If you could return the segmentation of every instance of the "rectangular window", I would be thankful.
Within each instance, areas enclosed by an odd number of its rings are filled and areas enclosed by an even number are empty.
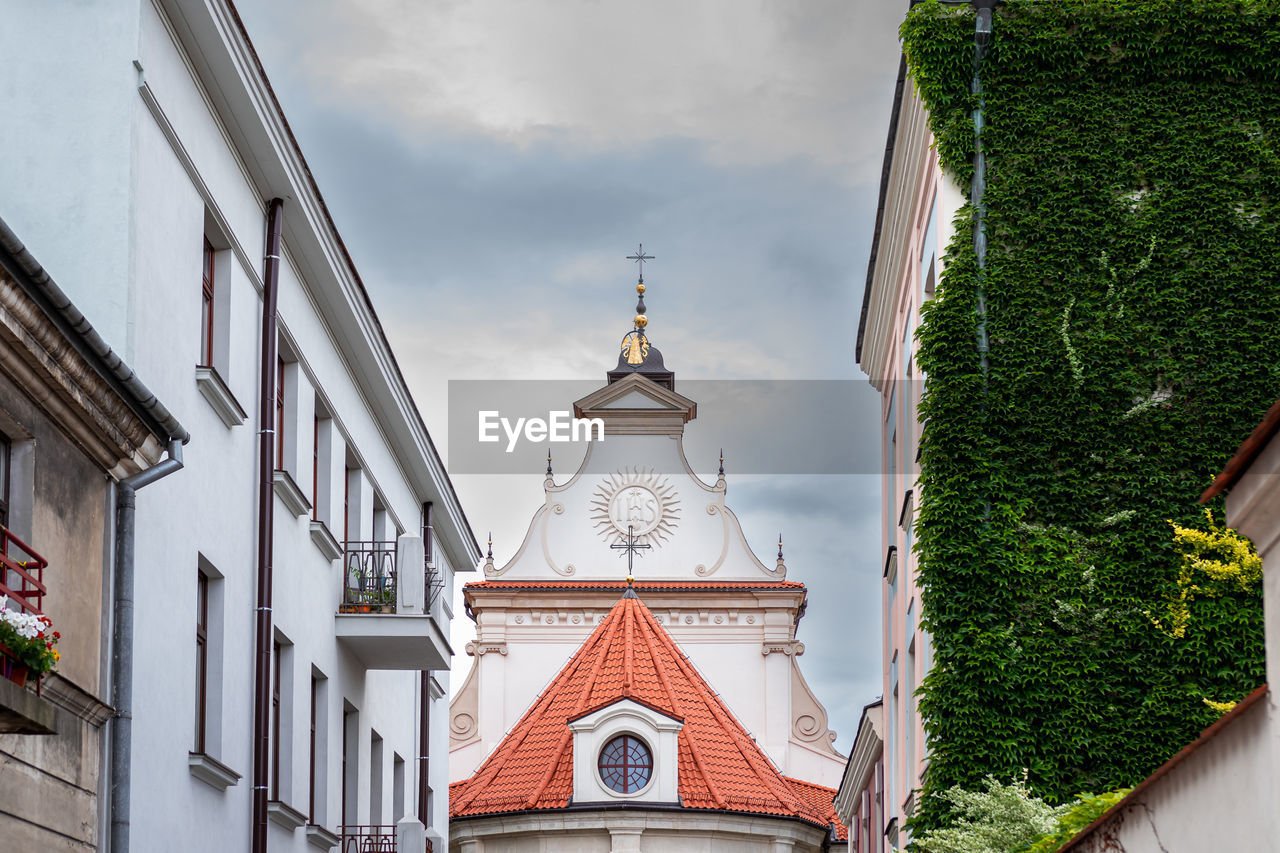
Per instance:
[[[406,768],[404,759],[398,754],[393,753],[393,786],[392,817],[393,823],[398,823],[405,815],[405,796]]]
[[[209,624],[209,577],[202,572],[197,572],[196,660],[195,726],[194,735],[194,752],[204,754],[206,750],[208,691],[208,666],[209,650],[208,646]]]
[[[344,473],[343,510],[343,532],[344,548],[350,539],[350,487],[353,474],[353,469],[346,467]]]
[[[342,821],[344,826],[355,826],[359,824],[358,815],[358,793],[360,724],[358,711],[354,707],[344,703],[342,753]]]
[[[195,609],[195,647],[193,736],[191,752],[217,759],[221,757],[222,743],[223,641],[224,591],[222,573],[202,554],[198,554],[196,570]]]
[[[310,695],[309,744],[309,780],[308,819],[311,824],[316,824],[317,763],[318,755],[317,730],[319,703],[319,679],[313,674],[311,678]]]
[[[278,640],[273,643],[273,665],[271,704],[272,721],[271,740],[271,787],[269,800],[280,801],[281,739],[281,698],[282,646]]]
[[[320,495],[319,491],[320,479],[320,417],[317,413],[313,418],[313,477],[311,501],[312,505],[312,520],[319,520],[319,515]]]
[[[200,359],[200,366],[212,366],[214,353],[215,283],[214,267],[215,263],[215,248],[206,236],[203,243],[202,284],[201,344]]]
[[[926,223],[926,231],[921,245],[920,268],[923,301],[931,297],[934,290],[934,272],[940,248],[938,244],[938,220],[937,195],[936,190],[930,204],[930,210]]]
[[[383,755],[384,740],[375,732],[371,732],[370,766],[370,795],[369,824],[377,826],[383,823]]]
[[[915,694],[915,663],[916,659],[914,629],[915,620],[914,611],[914,600],[912,600],[907,610],[906,625],[906,636],[907,650],[904,671],[905,700],[903,733],[905,770],[903,778],[913,787],[915,775],[915,744],[914,731],[915,721],[914,710],[916,701]]]
[[[285,470],[284,453],[285,444],[284,440],[285,434],[285,362],[283,358],[278,358],[277,384],[275,406],[276,415],[275,422],[276,439],[275,444],[276,461],[275,470]]]
[[[328,794],[332,775],[329,771],[331,759],[328,716],[328,680],[324,674],[313,666],[310,670],[311,680],[309,725],[310,729],[308,787],[308,818],[310,825],[329,826],[333,816],[328,812]]]
[[[885,455],[887,471],[886,509],[887,535],[886,545],[896,545],[896,538],[894,528],[894,509],[897,504],[897,475],[898,441],[896,399],[896,391],[891,391],[885,425]]]
[[[904,488],[911,488],[912,463],[914,458],[912,447],[914,436],[914,408],[915,390],[913,386],[912,327],[912,310],[908,308],[901,345],[903,366],[902,370],[904,395],[903,406],[902,471],[905,475]]]
[[[887,737],[888,753],[885,770],[886,814],[896,814],[896,782],[898,774],[897,761],[898,753],[896,735],[901,728],[898,722],[899,706],[898,669],[897,653],[895,650],[890,669],[890,684],[891,698],[887,712]]]

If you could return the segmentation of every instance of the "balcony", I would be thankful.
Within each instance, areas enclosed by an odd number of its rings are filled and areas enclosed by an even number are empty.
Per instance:
[[[54,707],[39,696],[39,679],[35,681],[36,692],[25,688],[27,668],[0,644],[0,706],[0,733],[54,734]],[[5,527],[0,527],[0,595],[7,598],[7,608],[42,616],[43,598],[47,591],[44,581],[44,570],[49,566],[47,561]]]
[[[0,595],[7,596],[11,604],[17,604],[18,609],[36,615],[42,615],[43,598],[47,591],[43,579],[43,571],[48,565],[47,561],[5,527],[0,527],[0,567],[3,571],[0,581]]]
[[[401,853],[397,841],[397,834],[395,825],[377,826],[358,826],[349,825],[343,826],[339,853]],[[422,845],[423,839],[416,834],[422,832],[421,825],[417,824],[417,832],[409,841],[409,845],[427,853],[432,853],[433,845],[431,839],[425,839],[425,849]],[[411,849],[402,853],[414,853]]]
[[[447,668],[451,651],[446,637],[432,611],[443,584],[436,569],[426,562],[421,537],[406,534],[393,541],[347,541],[343,553],[343,591],[336,618],[336,637],[370,670],[435,670]]]

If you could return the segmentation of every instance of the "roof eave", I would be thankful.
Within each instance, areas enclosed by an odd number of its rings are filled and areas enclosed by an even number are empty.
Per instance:
[[[904,93],[907,70],[905,53],[900,59],[881,174],[872,242],[856,340],[855,359],[861,365],[863,347],[884,217],[887,195],[895,148]]]

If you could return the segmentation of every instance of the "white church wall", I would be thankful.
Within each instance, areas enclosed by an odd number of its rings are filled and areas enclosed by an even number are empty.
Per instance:
[[[753,733],[770,758],[783,772],[834,787],[838,785],[843,759],[832,749],[793,743],[799,715],[793,691],[793,657],[781,651],[763,654],[765,648],[796,650],[791,640],[768,643],[769,621],[790,626],[793,611],[776,600],[777,609],[762,610],[759,603],[731,592],[717,598],[700,592],[696,608],[667,606],[653,598],[646,598],[656,617],[744,727]],[[479,745],[463,738],[464,750],[452,752],[452,780],[467,778],[526,711],[588,637],[611,603],[598,608],[582,608],[582,602],[513,600],[512,609],[488,608],[480,615],[481,637],[467,647],[473,652],[484,650],[471,664],[479,669],[464,690],[475,690],[474,711],[466,711],[484,735]],[[802,713],[821,717],[825,736],[825,712],[806,707]]]

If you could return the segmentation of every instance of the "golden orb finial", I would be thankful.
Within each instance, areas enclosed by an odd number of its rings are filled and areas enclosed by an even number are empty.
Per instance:
[[[637,314],[634,319],[636,327],[643,329],[647,326],[647,316],[643,314]]]
[[[643,282],[639,282],[636,287],[637,293],[644,294],[646,290],[646,288]]]

